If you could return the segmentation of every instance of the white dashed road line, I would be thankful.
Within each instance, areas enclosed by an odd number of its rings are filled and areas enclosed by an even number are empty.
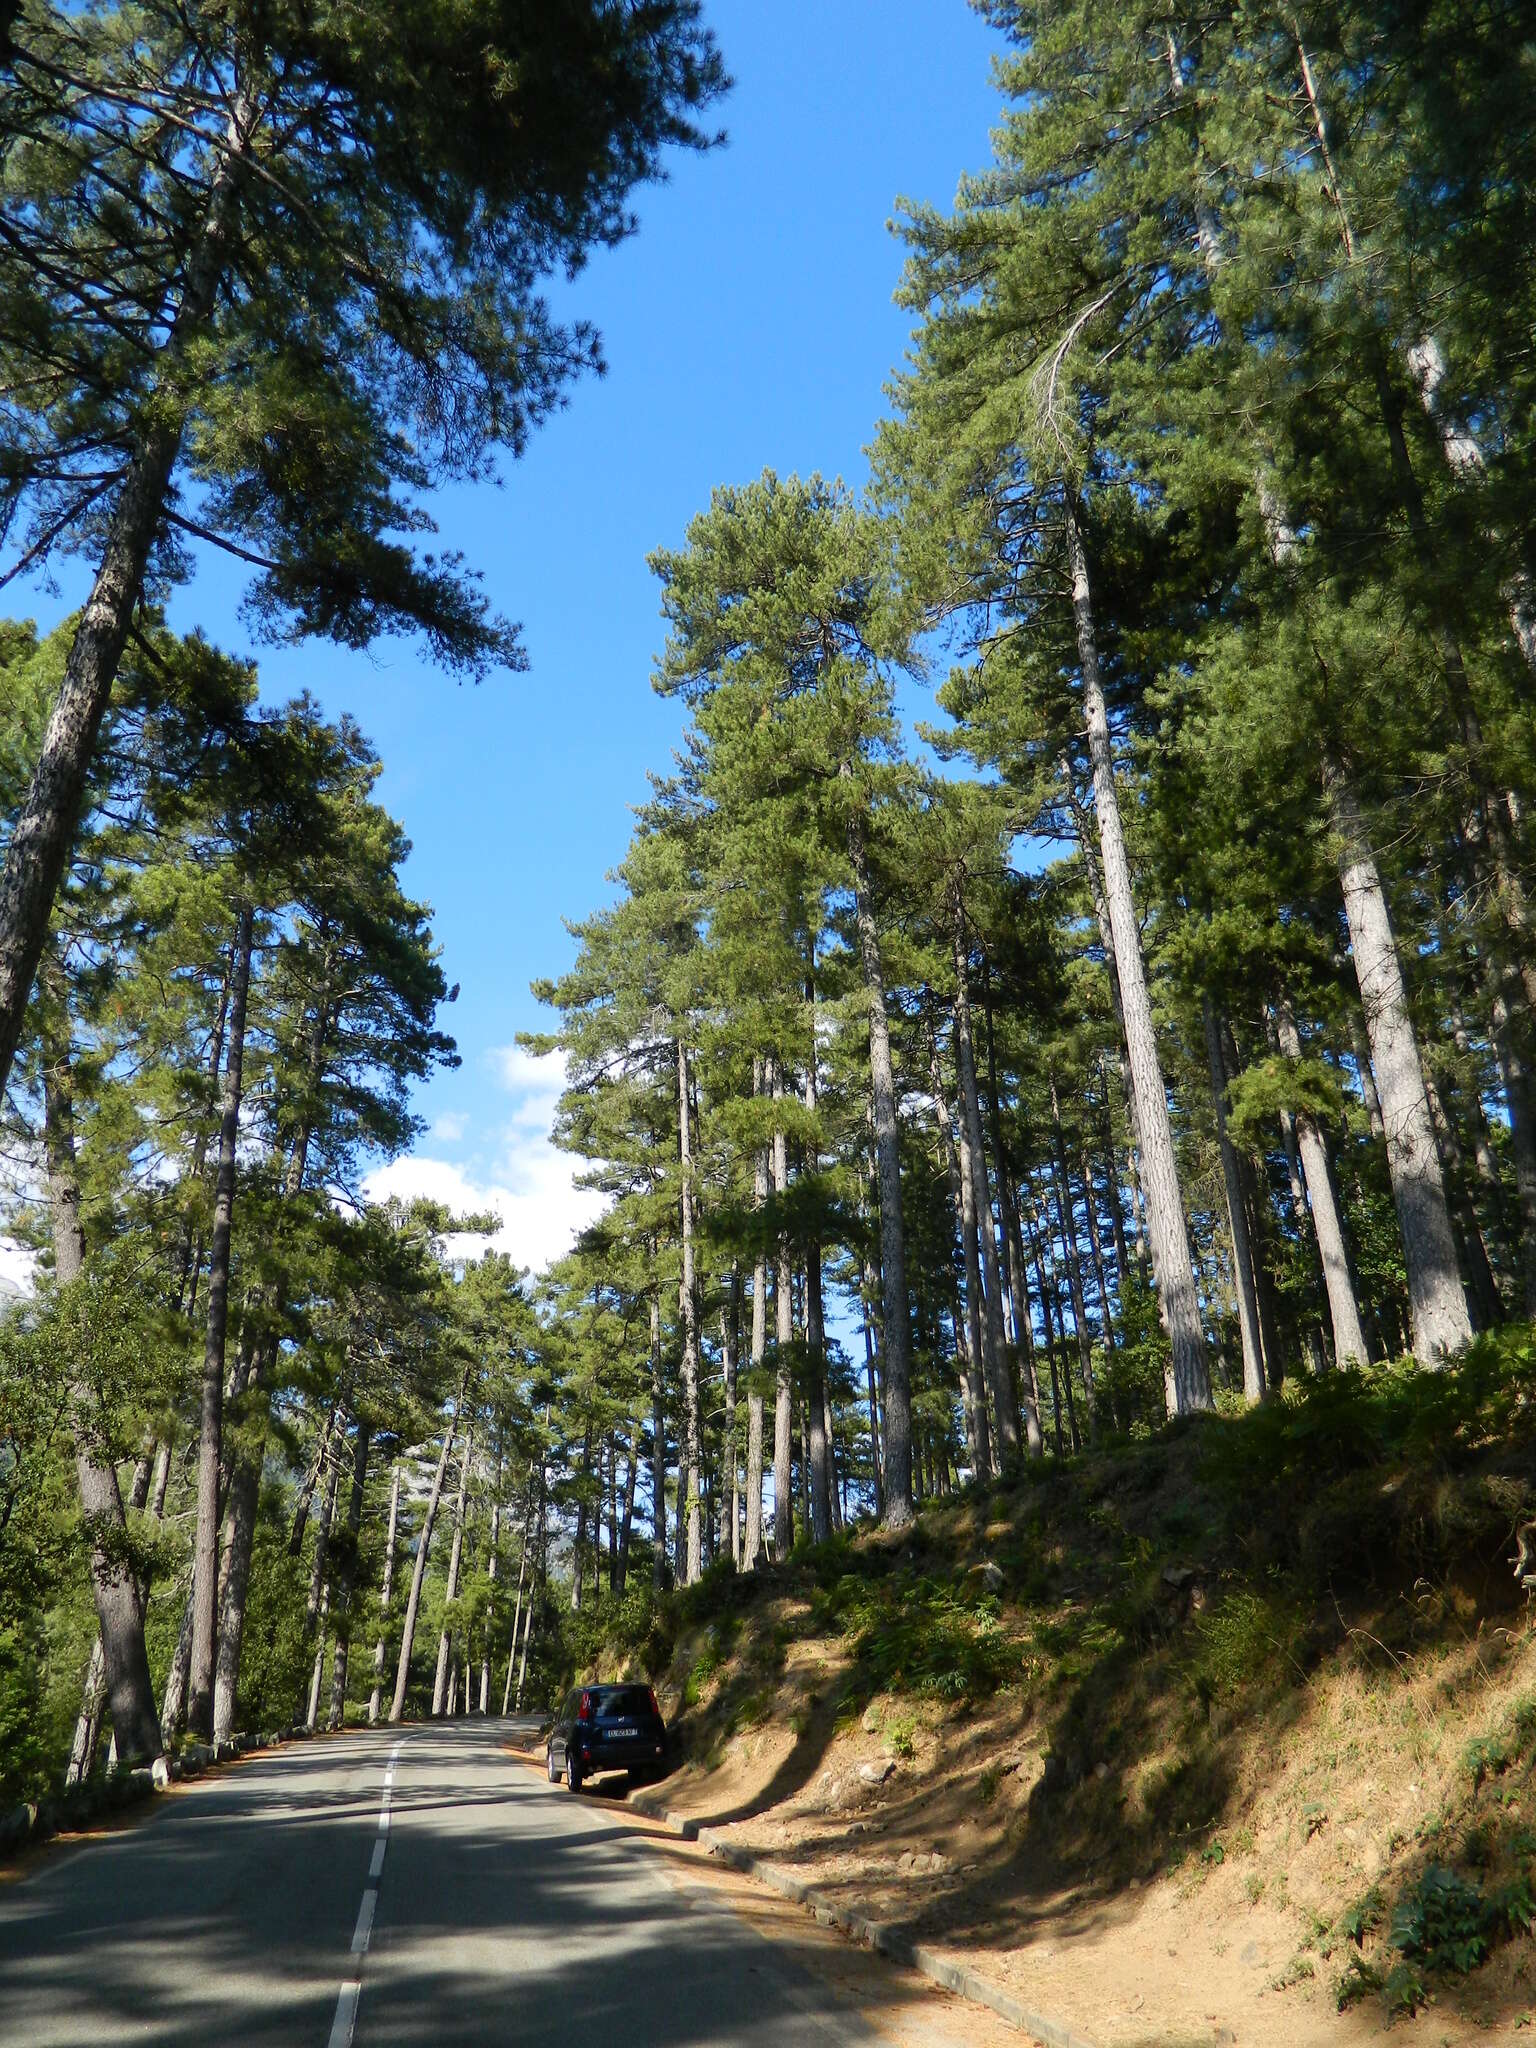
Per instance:
[[[378,1898],[377,1887],[368,1887],[362,1894],[358,1918],[351,1945],[351,1952],[355,1957],[366,1953]]]
[[[368,1948],[379,1895],[378,1886],[386,1854],[395,1768],[403,1743],[398,1741],[390,1752],[382,1793],[378,1829],[368,1873],[369,1882],[363,1892],[351,1945],[351,1956],[356,1959],[353,1972],[341,1985],[328,2048],[351,2048],[356,2022],[361,1986],[361,1960]]]

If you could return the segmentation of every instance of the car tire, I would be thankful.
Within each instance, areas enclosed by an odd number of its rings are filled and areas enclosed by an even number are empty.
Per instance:
[[[582,1779],[581,1772],[574,1753],[568,1750],[565,1767],[565,1784],[570,1792],[579,1794],[582,1787]]]
[[[560,1782],[560,1773],[554,1763],[552,1747],[547,1751],[546,1760],[547,1778],[552,1785]]]

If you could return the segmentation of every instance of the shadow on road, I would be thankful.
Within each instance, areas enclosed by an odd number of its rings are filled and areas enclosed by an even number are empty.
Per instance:
[[[668,1882],[676,1852],[609,1814],[624,1784],[594,1798],[549,1787],[504,1752],[501,1723],[406,1731],[356,2039],[369,2044],[560,2043],[562,2048],[859,2042],[884,2039],[817,1967],[812,1938],[766,1941],[706,1885]],[[376,1740],[279,1754],[190,1790],[137,1830],[84,1845],[0,1896],[0,2005],[8,2048],[92,2041],[288,2044],[327,2040],[376,1831],[384,1754]],[[890,2004],[924,1994],[891,1972]]]

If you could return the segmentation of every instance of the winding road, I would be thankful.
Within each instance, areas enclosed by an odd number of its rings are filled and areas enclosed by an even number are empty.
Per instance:
[[[899,2048],[948,2048],[1018,2037],[987,2016],[842,1940],[634,1816],[600,1790],[574,1798],[507,1752],[532,1723],[468,1722],[351,1734],[263,1754],[164,1796],[151,1812],[116,1831],[57,1847],[0,1886],[0,2034],[9,2048],[128,2042],[381,2048],[386,2044],[558,2044],[566,2048],[711,2048],[733,2044],[897,2043]]]

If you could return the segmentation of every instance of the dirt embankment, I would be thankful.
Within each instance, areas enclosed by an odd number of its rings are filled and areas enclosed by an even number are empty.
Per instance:
[[[872,1533],[802,1553],[752,1582],[716,1574],[604,1651],[605,1670],[649,1668],[677,1727],[683,1760],[667,1788],[668,1803],[878,1919],[896,1923],[1109,2048],[1223,2041],[1283,2048],[1381,2037],[1436,2044],[1514,2033],[1535,2021],[1536,1681],[1531,1612],[1508,1567],[1514,1529],[1536,1504],[1535,1375],[1507,1357],[1461,1375],[1334,1384],[1269,1415],[1228,1420],[928,1509],[901,1542]]]

